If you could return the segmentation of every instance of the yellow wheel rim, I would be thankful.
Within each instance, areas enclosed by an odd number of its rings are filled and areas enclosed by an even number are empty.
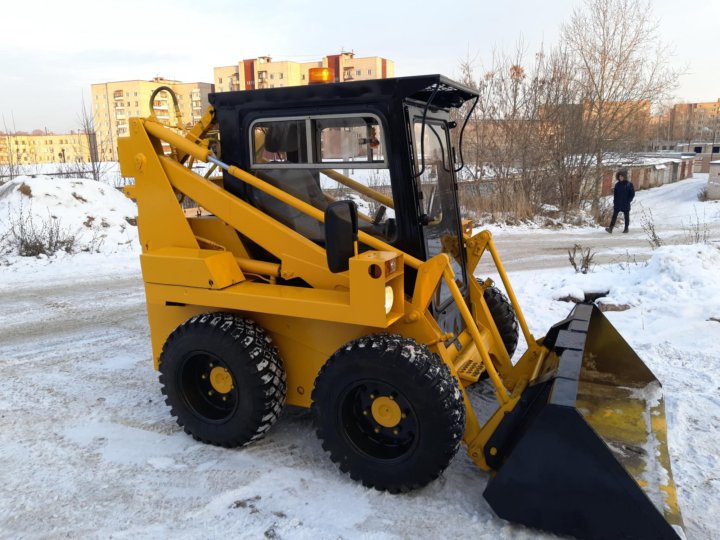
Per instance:
[[[392,428],[398,425],[402,417],[402,412],[399,405],[390,397],[386,396],[376,397],[372,403],[371,408],[373,419],[382,426],[388,428]]]
[[[233,388],[233,381],[232,376],[226,368],[217,366],[210,371],[210,382],[214,390],[221,394],[228,394]]]

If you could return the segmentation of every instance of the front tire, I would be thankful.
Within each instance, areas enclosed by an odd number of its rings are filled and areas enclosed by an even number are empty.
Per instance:
[[[227,447],[242,446],[262,437],[277,419],[285,401],[286,383],[285,372],[277,351],[262,329],[252,321],[231,313],[212,313],[195,316],[178,327],[167,339],[160,358],[160,383],[172,414],[184,431],[202,442]]]
[[[457,381],[446,366],[425,346],[399,336],[370,335],[349,343],[331,357],[318,374],[312,396],[312,413],[318,436],[333,462],[337,463],[341,470],[366,486],[395,493],[422,487],[437,477],[447,466],[458,450],[465,429],[465,407]]]
[[[491,285],[484,289],[483,296],[509,356],[511,359],[518,345],[519,335],[519,331],[517,318],[512,304],[508,298],[496,285]]]

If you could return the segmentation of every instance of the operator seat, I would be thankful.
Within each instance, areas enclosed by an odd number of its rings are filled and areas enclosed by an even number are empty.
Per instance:
[[[285,192],[322,211],[327,207],[328,203],[320,186],[319,173],[305,169],[285,168],[279,163],[299,163],[306,148],[301,148],[300,142],[305,139],[299,136],[297,122],[286,122],[271,126],[265,135],[265,150],[272,153],[285,153],[287,161],[279,162],[277,169],[265,169],[253,171],[258,177]],[[251,202],[256,207],[307,238],[318,243],[324,243],[324,229],[322,223],[267,194],[260,190],[253,188],[250,193]]]
[[[299,169],[265,169],[261,172],[255,171],[256,175],[263,180],[287,193],[320,210],[324,211],[328,204],[319,185],[319,179],[310,171]],[[315,242],[324,243],[324,231],[322,223],[281,201],[257,189],[253,189],[251,195],[253,205],[292,229]]]

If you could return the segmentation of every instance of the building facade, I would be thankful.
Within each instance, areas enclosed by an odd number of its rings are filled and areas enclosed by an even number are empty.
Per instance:
[[[308,73],[311,68],[325,67],[332,68],[335,74],[335,82],[346,82],[359,80],[380,79],[394,77],[394,61],[379,57],[357,58],[353,52],[343,52],[339,54],[325,56],[322,60],[313,62],[274,61],[269,56],[243,60],[234,66],[214,67],[214,82],[216,91],[220,92],[296,86],[308,84]]]
[[[43,133],[39,134],[0,134],[0,165],[26,165],[50,163],[89,163],[92,149],[94,143],[89,135],[74,132],[66,134]]]
[[[117,161],[117,138],[128,135],[128,122],[130,117],[147,117],[153,112],[157,119],[175,125],[176,117],[172,100],[167,92],[162,92],[157,95],[151,105],[149,101],[153,92],[160,86],[169,86],[177,96],[183,125],[192,125],[198,121],[209,104],[208,95],[214,91],[212,84],[203,82],[187,83],[157,77],[151,80],[135,80],[100,83],[91,85],[93,123],[96,135],[99,160],[104,161]]]
[[[720,140],[720,99],[713,102],[689,103],[675,104],[670,112],[670,135],[672,140],[688,142],[699,141],[712,143]]]

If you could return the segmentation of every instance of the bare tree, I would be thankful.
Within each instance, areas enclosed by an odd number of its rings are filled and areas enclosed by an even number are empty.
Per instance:
[[[595,176],[592,191],[593,208],[597,208],[602,185],[603,167],[607,153],[627,150],[629,145],[637,142],[649,118],[650,105],[664,97],[674,88],[677,75],[668,65],[668,48],[662,41],[658,32],[658,23],[653,16],[650,2],[645,0],[585,0],[582,7],[575,9],[570,21],[562,27],[562,41],[575,61],[575,67],[583,87],[583,116],[591,132],[595,161]]]
[[[79,129],[78,132],[81,135],[79,144],[80,148],[75,149],[77,155],[88,155],[88,162],[79,161],[74,163],[63,163],[60,168],[61,172],[70,173],[82,178],[88,178],[98,181],[102,180],[105,173],[107,172],[108,166],[102,159],[99,152],[98,139],[94,126],[92,114],[88,112],[84,99],[82,96],[81,101],[81,108],[78,118]]]
[[[516,217],[530,217],[544,204],[557,205],[564,212],[576,208],[583,196],[580,190],[594,157],[588,153],[588,131],[582,115],[582,86],[575,75],[575,66],[566,49],[557,48],[547,53],[542,50],[530,58],[520,42],[512,54],[494,53],[490,68],[485,68],[483,77],[476,79],[470,61],[461,62],[462,81],[479,92],[480,98],[471,118],[464,142],[466,167],[475,181],[479,178],[478,172],[493,182],[493,208],[503,212],[514,212]]]
[[[538,73],[538,57],[532,62],[527,62],[524,45],[520,40],[512,54],[494,53],[490,65],[482,69],[482,76],[476,77],[472,63],[468,60],[461,62],[461,78],[464,83],[478,91],[479,98],[470,118],[463,141],[466,176],[476,181],[483,180],[492,187],[492,199],[486,211],[505,213],[510,211],[517,217],[529,217],[538,203],[538,178],[544,170],[540,163],[544,157],[537,137],[539,120],[540,100]],[[463,110],[462,115],[468,114]]]
[[[79,119],[81,133],[85,136],[85,140],[88,148],[90,172],[93,180],[98,181],[102,180],[103,164],[100,160],[98,149],[96,132],[94,126],[92,114],[88,113],[83,96],[81,103],[81,111]]]
[[[583,190],[594,159],[591,151],[590,132],[583,116],[583,86],[575,75],[575,68],[573,59],[566,48],[561,45],[548,53],[539,73],[540,81],[541,120],[538,136],[547,157],[546,167],[550,172],[555,184],[546,188],[546,194],[551,194],[554,188],[556,196],[554,202],[563,213],[576,210],[587,195]]]
[[[3,132],[0,136],[0,154],[5,155],[7,159],[0,161],[0,185],[15,178],[23,173],[23,168],[20,162],[20,155],[16,155],[12,145],[13,135],[17,133],[14,126],[14,116],[13,119],[13,130],[8,129],[7,123],[4,115],[2,116],[3,126]]]

